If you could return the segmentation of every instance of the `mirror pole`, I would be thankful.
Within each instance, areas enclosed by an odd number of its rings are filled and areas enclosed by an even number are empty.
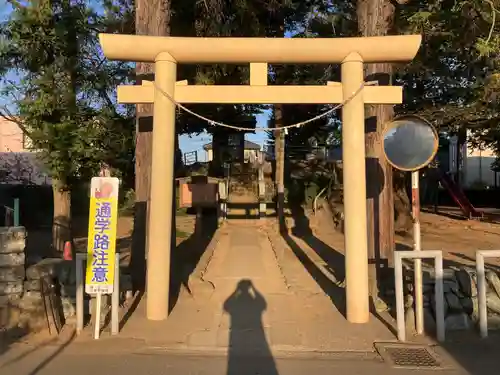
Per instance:
[[[420,215],[420,202],[419,179],[419,170],[411,172],[412,191],[411,189],[412,201],[413,234],[414,246],[414,251],[421,251]],[[417,334],[422,334],[424,321],[423,316],[423,295],[422,272],[422,261],[417,257],[414,261],[414,278],[415,308],[416,330]]]

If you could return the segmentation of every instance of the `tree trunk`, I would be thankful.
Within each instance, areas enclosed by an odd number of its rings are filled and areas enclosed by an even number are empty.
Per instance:
[[[62,254],[64,250],[64,245],[66,241],[71,241],[71,193],[67,186],[62,181],[54,179],[52,183],[53,195],[53,203],[54,209],[52,231],[52,246],[57,252]]]
[[[52,230],[52,245],[55,250],[62,254],[64,250],[65,241],[72,241],[71,224],[71,193],[67,181],[67,176],[63,179],[53,179],[52,185],[53,191],[53,200],[54,210]],[[76,26],[70,23],[66,29],[65,37],[67,42],[65,52],[68,57],[65,67],[65,72],[70,82],[66,87],[64,100],[66,104],[66,111],[65,115],[74,121],[78,118],[77,99],[78,71],[77,73],[79,51],[79,43]],[[66,0],[61,3],[65,19],[71,19],[72,6],[70,0]]]
[[[134,226],[130,264],[134,290],[145,290],[146,254],[146,244],[148,209],[148,204],[150,193],[150,187],[152,152],[153,110],[153,104],[137,104],[136,109],[136,139],[135,162],[135,191],[136,199],[134,211]],[[136,34],[143,35],[166,36],[170,35],[170,23],[171,13],[170,0],[136,0]],[[141,80],[154,80],[154,64],[136,63],[136,74],[137,84],[141,84]]]
[[[394,204],[393,193],[392,168],[383,155],[381,140],[381,134],[384,123],[391,120],[394,114],[392,105],[374,105],[366,108],[366,132],[367,186],[368,245],[370,259],[371,257],[370,268],[371,293],[374,297],[378,295],[379,286],[383,283],[385,271],[392,262],[394,246]],[[394,13],[394,7],[389,0],[357,0],[358,29],[363,36],[375,36],[386,35],[391,30]],[[387,63],[366,64],[366,81],[378,80],[380,85],[387,85],[391,84],[392,65]]]
[[[275,183],[277,190],[277,203],[276,210],[280,232],[284,232],[287,231],[285,216],[285,183],[284,179],[285,167],[285,146],[286,142],[284,130],[279,130],[274,132],[275,136]],[[284,106],[278,103],[274,105],[274,113],[275,127],[279,128],[284,126],[283,120],[284,116],[283,117]],[[279,34],[285,35],[286,22],[284,13],[280,15],[283,21],[279,26]],[[277,83],[283,84],[278,76]]]

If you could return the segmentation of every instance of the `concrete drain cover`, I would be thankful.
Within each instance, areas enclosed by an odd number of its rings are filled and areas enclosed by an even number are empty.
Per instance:
[[[384,361],[394,367],[410,369],[444,369],[442,363],[432,349],[424,345],[418,345],[394,343],[379,343],[374,346]]]

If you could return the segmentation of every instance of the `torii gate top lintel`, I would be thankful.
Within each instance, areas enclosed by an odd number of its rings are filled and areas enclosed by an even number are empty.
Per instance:
[[[337,38],[232,38],[169,37],[111,34],[98,34],[104,54],[108,59],[117,60],[153,63],[160,53],[167,52],[179,63],[239,63],[243,64],[260,62],[267,63],[287,64],[302,63],[340,63],[352,52],[357,52],[362,58],[364,63],[393,62],[403,62],[412,61],[421,45],[421,35],[408,35],[365,37]]]

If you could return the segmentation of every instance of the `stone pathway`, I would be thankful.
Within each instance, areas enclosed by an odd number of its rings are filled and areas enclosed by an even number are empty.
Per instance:
[[[215,293],[213,297],[222,301],[229,297],[241,280],[250,280],[256,289],[265,295],[286,293],[287,289],[284,277],[278,265],[276,257],[266,234],[254,226],[250,226],[234,224],[225,229],[230,233],[219,243],[209,264],[207,271],[203,276],[204,280],[211,282],[215,287]]]
[[[226,224],[220,231],[218,243],[203,275],[204,281],[214,285],[211,293],[198,293],[194,290],[194,297],[183,291],[168,320],[163,322],[150,322],[145,317],[145,300],[141,301],[121,332],[119,337],[145,340],[148,346],[185,350],[227,351],[228,346],[236,350],[264,352],[303,351],[373,351],[373,342],[393,340],[394,336],[386,326],[374,317],[365,325],[349,324],[342,314],[342,291],[337,287],[336,297],[324,285],[328,283],[334,288],[333,277],[319,276],[324,270],[312,270],[316,262],[311,257],[315,249],[302,249],[305,245],[297,241],[297,248],[292,249],[289,243],[271,230],[265,230],[271,223],[264,219],[260,225],[242,223],[237,221]],[[79,339],[90,338],[90,332]]]

